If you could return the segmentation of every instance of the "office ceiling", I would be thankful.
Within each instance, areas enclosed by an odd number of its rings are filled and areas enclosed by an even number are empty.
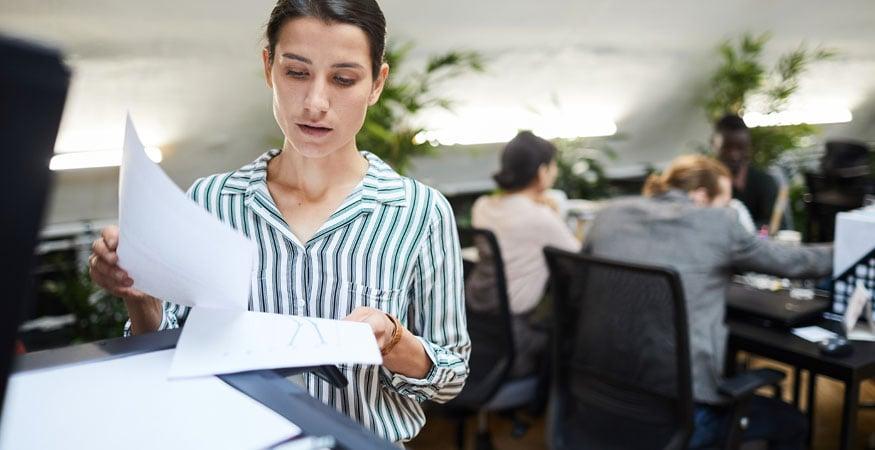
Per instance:
[[[614,121],[622,137],[612,144],[619,154],[618,165],[664,160],[707,140],[708,129],[698,105],[710,71],[716,63],[714,50],[719,41],[747,32],[770,32],[773,37],[766,56],[770,59],[803,43],[836,49],[840,55],[832,61],[815,65],[803,81],[796,103],[810,109],[843,108],[852,111],[855,120],[847,124],[827,126],[825,137],[837,135],[875,141],[875,3],[870,0],[736,0],[720,2],[693,0],[597,0],[520,2],[503,0],[441,1],[384,0],[382,4],[389,24],[391,40],[416,42],[409,68],[417,66],[427,55],[451,49],[479,50],[489,60],[487,73],[468,76],[442,86],[444,92],[458,101],[457,114],[435,113],[423,115],[420,121],[449,135],[491,131],[497,136],[511,132],[500,126],[525,126],[526,116],[547,126],[561,121],[568,129],[579,116],[583,122]],[[58,142],[61,151],[110,149],[120,146],[125,110],[131,111],[147,144],[160,146],[166,155],[162,166],[182,187],[204,174],[233,169],[279,141],[271,115],[268,92],[260,76],[260,33],[273,2],[269,0],[154,0],[146,3],[123,0],[0,0],[0,32],[36,38],[64,48],[75,75]],[[50,217],[50,222],[115,217],[115,171],[108,168],[60,174]],[[416,172],[428,172],[420,163]]]

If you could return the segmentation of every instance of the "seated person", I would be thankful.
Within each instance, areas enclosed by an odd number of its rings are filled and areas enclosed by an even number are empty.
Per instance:
[[[727,115],[720,119],[715,125],[714,133],[712,137],[712,147],[718,159],[729,168],[732,175],[733,198],[740,200],[747,207],[757,228],[769,225],[779,189],[777,183],[771,175],[752,166],[751,161],[752,143],[751,134],[743,119],[735,115]]]
[[[791,246],[760,239],[743,229],[734,210],[725,207],[731,198],[731,173],[723,164],[702,155],[689,155],[676,158],[662,175],[651,175],[646,184],[643,196],[617,200],[600,211],[592,223],[583,246],[584,252],[602,257],[674,268],[679,272],[687,304],[694,400],[696,404],[691,448],[710,446],[725,436],[729,412],[721,407],[722,398],[717,389],[722,377],[727,339],[727,329],[724,323],[725,295],[732,273],[736,271],[754,271],[788,278],[821,277],[831,273],[832,247]],[[781,401],[756,396],[751,403],[744,439],[768,440],[773,449],[803,449],[806,434],[806,421],[799,411]]]
[[[472,209],[472,225],[476,228],[488,229],[496,235],[504,263],[517,353],[512,371],[513,376],[527,375],[536,371],[547,343],[546,334],[533,328],[529,321],[531,314],[542,298],[548,277],[548,269],[543,252],[544,246],[553,246],[573,251],[580,250],[580,244],[566,225],[545,193],[554,183],[558,171],[555,159],[557,149],[550,142],[524,130],[507,144],[502,153],[500,171],[493,176],[501,191],[495,195],[483,196],[476,201]],[[477,265],[467,283],[466,292],[469,308],[484,311],[494,310],[497,306],[496,283],[490,253],[481,249],[481,263]]]

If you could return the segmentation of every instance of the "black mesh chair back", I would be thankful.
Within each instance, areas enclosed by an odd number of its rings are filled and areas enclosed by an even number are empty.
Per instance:
[[[807,191],[804,200],[807,212],[807,219],[806,240],[810,242],[832,242],[834,238],[836,213],[853,210],[864,206],[866,196],[875,193],[875,183],[870,175],[840,178],[830,177],[822,174],[804,173]]]
[[[863,207],[867,195],[875,195],[875,180],[871,168],[872,160],[870,150],[865,143],[853,141],[839,141],[834,140],[826,142],[826,150],[821,160],[820,173],[805,173],[807,192],[804,198],[806,206],[808,219],[806,238],[809,242],[830,242],[834,241],[835,217],[837,213]]]
[[[545,252],[551,272],[551,287],[554,301],[555,339],[552,357],[554,366],[550,416],[548,427],[553,449],[684,449],[692,432],[692,401],[690,359],[685,302],[678,273],[668,269],[614,261],[547,248]]]
[[[466,284],[472,281],[472,277],[489,280],[494,288],[492,298],[495,303],[487,306],[466,304],[466,313],[469,334],[472,342],[472,350],[470,360],[470,373],[464,389],[457,398],[447,405],[477,409],[489,401],[509,375],[514,361],[514,346],[505,269],[496,237],[488,230],[460,227],[459,236],[462,247],[476,247],[479,258],[476,262],[468,261],[464,262]]]

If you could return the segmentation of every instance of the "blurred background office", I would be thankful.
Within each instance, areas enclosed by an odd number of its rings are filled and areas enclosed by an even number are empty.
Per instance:
[[[740,116],[750,139],[749,167],[774,183],[774,198],[766,212],[756,210],[754,231],[799,230],[804,241],[832,241],[835,212],[860,207],[873,196],[871,148],[875,140],[875,3],[870,0],[767,0],[650,2],[645,0],[443,1],[382,0],[390,31],[391,87],[369,116],[359,147],[376,152],[401,171],[441,190],[452,201],[460,225],[470,225],[473,200],[494,190],[501,148],[521,130],[530,130],[557,146],[559,210],[578,239],[603,199],[639,193],[645,177],[682,153],[715,153],[715,124],[728,113]],[[118,170],[125,113],[130,111],[153,158],[182,189],[202,175],[234,169],[280,143],[261,71],[262,21],[273,0],[183,1],[76,0],[64,1],[0,0],[0,32],[57,45],[65,51],[74,75],[52,163],[55,181],[39,248],[41,263],[35,276],[40,298],[20,332],[28,351],[117,336],[125,317],[123,305],[97,291],[82,270],[94,233],[116,220]],[[517,419],[490,422],[497,448],[545,448],[543,420],[535,413],[526,432]],[[829,448],[838,428],[838,406],[825,395],[816,428],[814,448]],[[434,419],[412,448],[443,448],[446,424]],[[862,412],[859,428],[862,437],[875,432],[875,416]],[[864,384],[863,395],[875,398],[875,389]],[[825,382],[818,387],[836,393],[840,388]]]

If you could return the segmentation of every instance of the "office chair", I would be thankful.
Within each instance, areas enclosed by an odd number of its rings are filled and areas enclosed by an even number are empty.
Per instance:
[[[852,141],[828,141],[826,145],[826,151],[820,162],[820,173],[805,173],[807,192],[804,197],[808,218],[806,237],[809,242],[830,242],[834,240],[835,216],[839,212],[860,208],[864,205],[866,196],[875,194],[875,179],[871,171],[871,159],[869,147],[864,143]]]
[[[693,401],[688,327],[684,295],[679,275],[671,269],[614,261],[547,248],[545,252],[550,269],[555,319],[551,400],[547,423],[548,440],[551,449],[686,449],[693,431]],[[744,373],[726,381],[720,389],[733,410],[724,448],[737,449],[746,422],[744,416],[748,403],[758,388],[776,384],[784,377],[783,373],[767,368]]]
[[[479,418],[476,445],[477,450],[488,450],[493,448],[487,421],[488,412],[509,411],[529,405],[536,396],[538,377],[534,375],[518,378],[511,377],[515,356],[515,348],[505,269],[496,236],[488,230],[460,227],[459,232],[460,241],[464,247],[476,245],[479,256],[479,262],[464,260],[464,269],[466,284],[477,265],[481,265],[480,269],[492,272],[496,283],[494,308],[484,311],[466,305],[466,314],[469,334],[472,342],[472,350],[469,363],[470,372],[464,388],[456,398],[443,405],[433,405],[428,409],[457,419],[457,446],[460,450],[464,448],[466,434],[465,421],[474,414]],[[526,426],[513,415],[515,435],[524,433]]]

